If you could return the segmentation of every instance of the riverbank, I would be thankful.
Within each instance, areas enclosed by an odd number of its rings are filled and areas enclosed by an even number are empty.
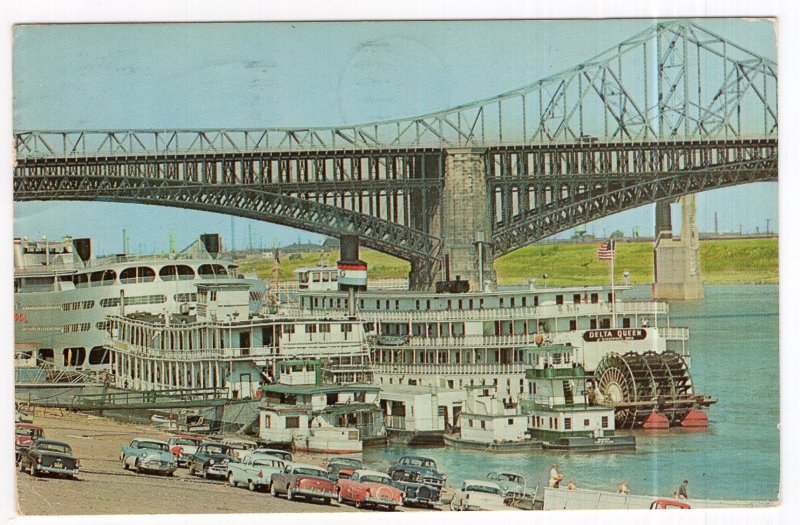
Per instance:
[[[495,265],[500,285],[526,284],[531,277],[536,277],[542,285],[609,285],[609,263],[598,260],[596,254],[599,241],[588,243],[537,244],[525,247],[497,259]],[[702,239],[700,246],[702,280],[707,284],[778,284],[778,238],[754,239]],[[653,243],[619,241],[615,267],[617,283],[622,283],[625,270],[631,274],[631,284],[649,284],[653,282]],[[370,278],[377,279],[407,277],[410,267],[408,262],[371,250],[363,249],[360,257],[368,263]],[[299,254],[295,257],[285,256],[281,259],[280,280],[294,279],[294,268],[324,264],[333,266],[338,258],[338,252]],[[269,279],[272,271],[272,262],[265,260],[242,261],[241,267],[244,272],[254,272],[262,279]]]
[[[187,469],[179,469],[173,477],[135,473],[122,468],[119,457],[121,447],[135,438],[146,437],[166,440],[171,435],[151,425],[126,423],[108,418],[55,410],[36,410],[34,424],[44,427],[46,438],[67,442],[81,462],[81,471],[77,481],[52,477],[33,477],[26,473],[17,472],[17,513],[24,515],[195,514],[242,513],[291,513],[364,512],[350,505],[334,503],[328,505],[273,497],[266,493],[231,487],[224,481],[214,481],[188,475]],[[323,456],[294,454],[296,462],[321,464]],[[417,510],[403,507],[396,510],[404,512]]]

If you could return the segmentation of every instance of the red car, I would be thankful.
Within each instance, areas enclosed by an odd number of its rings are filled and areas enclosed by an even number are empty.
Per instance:
[[[338,501],[342,504],[345,500],[353,502],[358,509],[368,505],[376,507],[383,506],[392,511],[403,502],[403,492],[392,485],[393,481],[387,474],[375,471],[365,470],[356,470],[350,478],[340,478],[337,482]]]
[[[327,505],[336,495],[336,486],[328,477],[327,472],[319,466],[300,464],[292,464],[286,466],[283,472],[272,474],[270,492],[273,497],[285,493],[287,500],[302,498],[309,500],[316,498],[321,500]]]
[[[15,428],[15,459],[18,464],[23,451],[30,448],[33,441],[44,437],[44,429],[41,427],[25,423],[16,423]]]
[[[676,500],[664,499],[659,499],[654,501],[653,501],[650,507],[651,510],[680,509],[691,509],[691,505]]]

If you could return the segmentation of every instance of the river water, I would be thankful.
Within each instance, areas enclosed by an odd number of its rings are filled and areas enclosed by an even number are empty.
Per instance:
[[[490,470],[520,471],[532,484],[545,485],[551,464],[556,462],[566,481],[572,478],[580,488],[612,490],[624,479],[634,494],[670,495],[684,478],[689,480],[688,493],[693,498],[775,501],[779,488],[779,421],[778,286],[750,285],[707,285],[703,302],[671,303],[671,324],[689,327],[693,378],[696,392],[714,396],[719,401],[708,410],[709,429],[701,431],[674,430],[656,433],[636,430],[637,451],[624,453],[580,454],[543,451],[514,454],[497,454],[440,448],[412,451],[433,457],[448,476],[448,485],[458,485],[462,479],[483,479]],[[364,461],[385,466],[409,450],[401,445],[365,451]],[[625,298],[646,298],[649,293],[646,287],[638,287]]]

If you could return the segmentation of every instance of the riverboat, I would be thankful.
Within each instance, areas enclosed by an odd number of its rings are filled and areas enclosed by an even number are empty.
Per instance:
[[[121,254],[98,258],[94,256],[91,238],[66,238],[62,241],[14,239],[14,291],[15,355],[19,382],[39,381],[48,377],[33,373],[37,369],[79,374],[110,371],[111,355],[106,346],[109,333],[108,316],[193,314],[197,307],[196,282],[237,283],[246,287],[248,297],[241,317],[247,319],[260,311],[265,293],[265,284],[256,279],[244,279],[235,263],[220,257],[221,241],[217,234],[207,234],[181,252],[169,255],[136,256]]]

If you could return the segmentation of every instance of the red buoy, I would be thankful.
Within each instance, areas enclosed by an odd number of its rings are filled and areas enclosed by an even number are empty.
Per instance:
[[[669,429],[669,420],[665,415],[661,413],[653,412],[646,419],[643,425],[643,429]]]
[[[686,427],[708,427],[708,418],[706,413],[702,411],[698,410],[690,410],[681,422],[681,426]]]

